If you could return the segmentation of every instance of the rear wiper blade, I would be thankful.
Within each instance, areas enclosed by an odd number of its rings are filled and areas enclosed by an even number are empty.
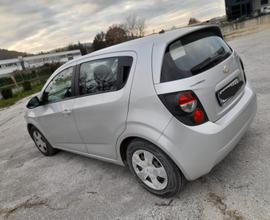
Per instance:
[[[212,66],[218,62],[222,59],[223,59],[227,56],[228,56],[229,53],[227,52],[228,53],[220,54],[216,55],[212,57],[209,57],[199,64],[193,67],[191,70],[192,73],[197,73],[199,71],[205,70],[204,69]]]
[[[227,53],[226,52],[224,48],[225,47],[219,47],[221,48],[217,50],[215,54],[220,55]]]

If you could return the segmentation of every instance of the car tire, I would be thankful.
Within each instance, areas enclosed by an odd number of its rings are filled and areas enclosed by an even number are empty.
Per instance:
[[[51,145],[44,136],[37,128],[33,127],[31,127],[30,131],[29,131],[32,138],[36,146],[41,153],[46,156],[52,156],[58,152],[59,151],[51,146]]]
[[[130,170],[135,177],[142,186],[152,193],[158,196],[168,198],[177,195],[181,190],[184,183],[184,177],[179,169],[171,159],[160,149],[153,144],[147,141],[139,139],[135,139],[128,145],[127,152],[127,163]]]

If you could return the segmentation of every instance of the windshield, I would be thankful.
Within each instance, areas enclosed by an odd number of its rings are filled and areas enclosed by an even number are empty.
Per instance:
[[[161,82],[171,81],[179,79],[187,78],[205,71],[213,67],[227,58],[231,55],[231,50],[228,45],[224,42],[222,38],[210,32],[206,34],[205,33],[200,37],[197,36],[201,33],[196,33],[196,37],[189,36],[188,38],[180,39],[176,41],[169,45],[165,53],[162,69],[161,78]]]

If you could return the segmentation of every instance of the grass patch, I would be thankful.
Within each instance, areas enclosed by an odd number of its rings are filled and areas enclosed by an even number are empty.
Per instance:
[[[38,92],[42,89],[43,85],[34,85],[36,86],[32,86],[32,90],[28,91],[23,91],[13,95],[13,97],[9,99],[4,99],[0,100],[0,108],[3,108],[8,107],[14,104],[20,100],[33,94]]]

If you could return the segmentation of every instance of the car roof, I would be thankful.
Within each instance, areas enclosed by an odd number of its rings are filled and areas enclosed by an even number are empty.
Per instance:
[[[161,45],[166,45],[176,39],[182,36],[190,33],[196,31],[203,29],[214,28],[219,29],[218,26],[214,25],[201,25],[199,26],[194,26],[181,28],[174,30],[168,31],[162,32],[164,33],[153,34],[145,37],[132,40],[112,46],[99,50],[72,60],[68,62],[62,66],[64,68],[85,59],[86,58],[90,58],[92,57],[101,55],[115,52],[128,51],[136,51],[141,48],[145,48],[146,46],[150,44]]]
[[[204,29],[215,29],[222,36],[220,29],[217,25],[200,25],[196,26],[192,26],[180,28],[175,30],[168,31],[162,32],[164,33],[153,34],[145,37],[132,40],[112,46],[99,50],[72,60],[64,64],[55,71],[50,77],[47,81],[42,90],[43,91],[51,80],[60,72],[65,69],[74,66],[81,61],[88,58],[90,59],[97,56],[106,54],[110,53],[128,51],[134,51],[136,52],[142,48],[148,47],[150,43],[151,45],[155,44],[160,48],[166,48],[168,44],[177,39],[192,32],[197,31]]]

